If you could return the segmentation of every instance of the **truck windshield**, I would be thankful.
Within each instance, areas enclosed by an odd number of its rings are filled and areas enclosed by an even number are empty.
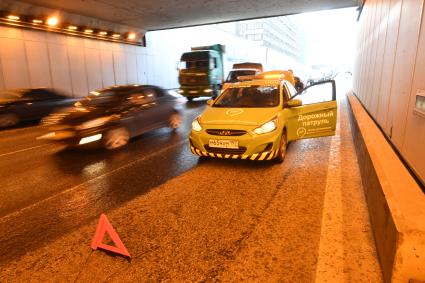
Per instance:
[[[241,87],[229,88],[224,91],[213,105],[213,107],[220,107],[237,108],[241,107],[254,108],[275,107],[279,105],[279,86],[265,86],[254,85],[246,87]]]
[[[183,67],[187,69],[208,69],[209,67],[209,60],[195,60],[193,61],[183,61]]]

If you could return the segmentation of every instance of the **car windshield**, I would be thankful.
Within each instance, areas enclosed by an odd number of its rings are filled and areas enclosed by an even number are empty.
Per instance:
[[[239,70],[237,71],[230,71],[226,80],[226,82],[232,83],[240,81],[238,79],[239,76],[248,76],[255,75],[256,71],[254,70]]]
[[[123,100],[125,99],[126,95],[127,92],[113,91],[109,89],[105,90],[97,91],[93,91],[81,101],[77,102],[77,106],[86,106],[105,107],[114,106],[118,104]]]
[[[245,87],[232,87],[227,89],[221,94],[217,100],[213,105],[213,107],[225,107],[234,108],[243,107],[256,108],[271,107],[275,107],[279,105],[279,88],[277,85],[269,86],[252,85]]]

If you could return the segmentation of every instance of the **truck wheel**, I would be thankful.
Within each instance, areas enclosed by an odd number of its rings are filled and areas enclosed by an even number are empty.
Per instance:
[[[284,160],[286,156],[287,142],[287,134],[286,129],[284,129],[281,136],[279,149],[278,152],[278,157],[277,155],[276,160],[278,163],[282,163]]]
[[[219,85],[214,89],[214,93],[212,98],[214,99],[218,97],[221,93],[221,89],[222,89],[221,85]]]

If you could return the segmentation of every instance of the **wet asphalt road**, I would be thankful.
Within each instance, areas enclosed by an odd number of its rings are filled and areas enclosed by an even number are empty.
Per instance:
[[[192,155],[187,146],[187,138],[192,120],[201,113],[205,106],[205,101],[201,100],[187,104],[182,102],[183,116],[182,127],[175,133],[166,128],[156,130],[133,139],[126,148],[112,153],[104,150],[86,151],[67,150],[62,145],[35,139],[45,132],[35,123],[30,123],[14,129],[0,130],[0,266],[5,263],[64,234],[86,223],[103,212],[123,204],[191,168],[197,164],[198,158]]]
[[[64,151],[61,146],[34,139],[43,132],[37,127],[32,126],[0,132],[0,282],[167,282],[314,282],[317,277],[316,268],[323,255],[328,255],[331,261],[325,261],[325,276],[336,270],[339,280],[327,282],[381,282],[379,266],[376,257],[345,107],[341,107],[339,113],[341,120],[341,136],[296,141],[289,144],[287,156],[283,163],[212,159],[200,160],[191,154],[187,146],[187,138],[191,121],[205,108],[205,101],[185,105],[183,127],[174,134],[169,129],[160,129],[135,139],[124,149],[116,152],[94,151]],[[91,251],[90,244],[99,214],[103,212],[107,214],[132,256],[131,261],[99,251]],[[323,229],[323,219],[332,220],[334,211],[325,209],[330,175],[334,181],[341,200],[337,201],[342,222],[336,225],[339,240],[322,241],[322,236],[330,231]],[[339,154],[336,163],[330,164],[331,156]],[[333,256],[334,247],[340,250],[339,256]]]

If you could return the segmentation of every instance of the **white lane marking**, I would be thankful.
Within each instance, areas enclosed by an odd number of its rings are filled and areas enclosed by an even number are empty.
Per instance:
[[[44,203],[52,199],[77,189],[82,186],[99,179],[112,174],[120,170],[147,159],[154,156],[159,155],[168,150],[181,145],[188,142],[185,138],[179,142],[170,146],[161,149],[149,155],[144,156],[131,162],[124,165],[113,170],[105,173],[94,178],[86,181],[82,183],[70,188],[60,192],[45,199],[39,201],[30,205],[19,210],[9,214],[1,218],[0,219],[0,223],[6,222],[8,219],[13,217],[25,211]]]
[[[46,143],[48,144],[44,144],[32,147],[19,150],[18,150],[11,152],[0,154],[0,157],[6,156],[22,152],[38,148],[42,147],[53,144],[51,143]]]
[[[337,121],[336,135],[332,137],[328,168],[328,173],[326,182],[324,202],[322,216],[321,231],[319,249],[316,271],[315,282],[321,283],[324,282],[344,282],[344,251],[342,199],[341,184],[341,170],[340,149],[341,145],[340,128],[340,123],[341,109]],[[337,107],[340,109],[340,102]]]

